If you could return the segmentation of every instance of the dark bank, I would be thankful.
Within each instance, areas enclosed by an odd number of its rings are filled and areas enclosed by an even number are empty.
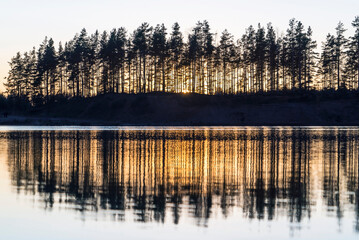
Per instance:
[[[0,103],[1,125],[127,125],[198,126],[212,125],[235,126],[328,126],[332,125],[353,126],[359,125],[359,96],[357,91],[348,91],[312,91],[298,92],[294,91],[261,93],[242,95],[214,95],[158,93],[136,94],[108,94],[85,98],[81,97],[67,98],[63,96],[53,96],[40,102],[31,102],[26,99],[11,97],[2,97]]]

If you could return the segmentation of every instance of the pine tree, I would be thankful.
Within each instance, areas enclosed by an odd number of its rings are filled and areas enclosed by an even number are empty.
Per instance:
[[[18,96],[22,96],[23,92],[22,93],[23,87],[23,72],[24,72],[23,68],[24,68],[21,54],[18,52],[15,57],[13,57],[9,63],[10,65],[10,69],[5,86],[7,88],[7,92],[9,95]]]
[[[213,91],[214,87],[212,81],[213,55],[215,47],[214,48],[213,41],[213,35],[210,31],[210,27],[208,21],[205,20],[203,23],[203,27],[204,47],[204,55],[206,63],[207,87],[207,93],[209,94],[213,94]],[[203,88],[203,93],[205,93]]]
[[[256,60],[255,51],[255,39],[256,33],[252,25],[246,29],[246,33],[242,36],[243,51],[244,71],[244,92],[254,92],[255,90],[255,82],[254,78],[255,72],[255,64]]]
[[[100,79],[101,91],[102,93],[106,93],[108,92],[109,76],[109,68],[110,54],[108,46],[108,35],[106,31],[104,31],[101,36],[100,45],[99,55],[102,67],[101,68],[101,81]]]
[[[178,23],[175,23],[172,27],[172,31],[169,42],[169,49],[171,57],[171,61],[173,65],[174,71],[174,80],[175,92],[183,92],[182,83],[179,83],[179,72],[180,64],[182,56],[184,49],[183,37],[181,32],[180,31],[180,27]]]
[[[350,37],[350,39],[348,43],[348,47],[347,56],[348,60],[347,64],[353,75],[354,78],[356,74],[357,82],[357,89],[359,89],[359,17],[358,15],[352,23],[352,26],[355,28],[355,32],[353,36]]]
[[[100,35],[98,31],[96,29],[95,33],[90,36],[89,41],[89,45],[88,60],[90,75],[90,81],[89,79],[87,88],[89,89],[89,96],[93,95],[94,93],[98,93],[99,91],[98,86],[99,88],[100,79],[99,74],[98,74],[101,63],[100,62],[100,55],[99,57],[100,49]]]
[[[55,49],[54,44],[54,42],[51,37],[45,46],[44,52],[41,61],[42,69],[45,75],[45,83],[46,97],[49,97],[49,88],[52,95],[54,94],[55,90],[55,84],[57,80],[56,77],[55,70],[56,72],[57,62],[57,58]]]
[[[225,94],[229,92],[227,88],[227,83],[228,81],[227,76],[227,72],[228,64],[231,60],[231,52],[234,46],[233,39],[233,35],[232,35],[226,30],[225,29],[222,33],[219,47],[220,57],[222,60],[223,73],[222,78],[222,90]]]
[[[198,59],[200,59],[202,54],[201,43],[201,35],[202,23],[198,22],[195,28],[193,28],[192,32],[188,37],[188,52],[187,56],[188,56],[191,67],[191,75],[192,73],[191,80],[192,92],[196,92],[197,84],[196,79],[197,81],[197,63]]]
[[[257,91],[261,91],[260,92],[264,91],[264,81],[265,63],[265,52],[267,47],[266,45],[265,36],[265,32],[264,28],[260,26],[260,24],[259,23],[255,39],[255,56],[254,56],[256,64],[256,83]]]
[[[334,43],[335,49],[334,53],[335,55],[336,66],[337,76],[337,88],[345,87],[345,83],[341,81],[342,62],[343,60],[342,59],[344,55],[343,53],[345,45],[347,42],[347,40],[344,35],[346,29],[344,29],[344,24],[341,22],[339,22],[335,30],[336,30],[336,34]]]
[[[334,78],[335,66],[335,60],[334,56],[335,48],[334,50],[335,44],[335,38],[332,34],[328,34],[326,38],[326,40],[323,44],[322,48],[322,52],[320,61],[321,69],[321,73],[323,80],[323,87],[324,89],[331,88],[335,88]]]
[[[266,45],[266,52],[265,50],[266,58],[266,63],[268,67],[269,71],[269,83],[270,89],[271,91],[276,90],[278,90],[278,87],[279,83],[275,80],[277,80],[276,76],[276,72],[278,68],[279,62],[279,45],[276,38],[276,34],[271,24],[267,24]]]
[[[308,27],[305,38],[304,49],[304,71],[305,89],[308,90],[313,81],[313,77],[315,73],[315,68],[316,62],[318,58],[318,54],[314,51],[317,47],[317,45],[316,41],[312,40],[312,31],[311,27]]]
[[[168,46],[166,38],[166,29],[164,25],[163,24],[161,25],[157,25],[154,29],[152,37],[151,50],[155,60],[154,65],[155,63],[155,75],[154,73],[155,81],[155,89],[158,90],[159,81],[157,81],[157,60],[158,60],[160,64],[159,63],[162,73],[162,85],[161,89],[164,93],[166,91],[165,64],[165,58],[167,57],[168,51]]]
[[[138,85],[138,92],[145,92],[146,88],[146,59],[149,54],[149,50],[152,31],[152,27],[150,27],[148,23],[143,23],[140,27],[136,29],[133,35],[134,35],[132,40],[133,46],[133,50],[138,54],[139,60],[139,70],[138,74],[139,74],[137,87]],[[141,69],[142,67],[143,71],[142,73]]]

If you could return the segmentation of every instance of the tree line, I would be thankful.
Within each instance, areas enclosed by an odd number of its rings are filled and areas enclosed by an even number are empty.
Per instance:
[[[145,22],[130,34],[122,27],[108,32],[88,34],[85,28],[71,40],[57,46],[52,38],[45,38],[39,47],[24,53],[18,53],[10,61],[10,69],[5,86],[9,95],[20,96],[30,99],[45,98],[56,95],[63,95],[68,97],[79,96],[85,97],[108,93],[136,93],[159,92],[215,94],[238,94],[299,89],[303,90],[340,89],[359,89],[359,16],[351,23],[356,32],[347,39],[344,35],[346,30],[340,21],[333,34],[328,34],[321,53],[317,53],[317,43],[312,37],[312,28],[306,28],[299,20],[291,19],[285,33],[279,34],[270,23],[265,26],[258,24],[257,28],[250,25],[240,39],[235,40],[232,34],[225,30],[218,36],[212,32],[208,21],[199,21],[187,36],[181,33],[179,23],[174,23],[169,33],[164,24],[159,24],[154,27]]]

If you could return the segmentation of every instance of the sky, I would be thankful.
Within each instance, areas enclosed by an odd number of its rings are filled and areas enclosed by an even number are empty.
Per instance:
[[[30,51],[34,46],[38,47],[46,36],[53,38],[56,43],[60,41],[65,42],[69,40],[84,27],[90,34],[97,30],[101,31],[124,26],[130,33],[142,23],[149,22],[152,26],[163,22],[169,30],[174,22],[180,23],[182,32],[189,33],[197,21],[208,20],[213,33],[221,33],[225,28],[238,39],[249,25],[257,26],[258,22],[265,26],[270,21],[280,33],[284,33],[288,25],[289,19],[294,18],[301,21],[306,27],[311,26],[314,32],[313,37],[320,45],[328,33],[334,33],[337,22],[342,21],[348,30],[347,35],[352,34],[351,22],[359,15],[359,0],[304,0],[300,1],[286,0],[180,0],[176,1],[166,0],[38,0],[0,0],[0,92],[4,91],[3,83],[9,69],[8,61],[18,52]]]

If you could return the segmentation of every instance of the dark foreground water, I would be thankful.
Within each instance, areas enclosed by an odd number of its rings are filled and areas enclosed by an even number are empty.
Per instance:
[[[101,128],[68,127],[64,128],[38,127],[0,127],[0,239],[219,239],[359,239],[359,128],[151,128]]]

